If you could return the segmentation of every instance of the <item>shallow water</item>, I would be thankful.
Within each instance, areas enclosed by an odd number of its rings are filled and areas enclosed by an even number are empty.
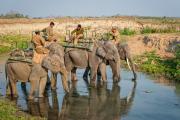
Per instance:
[[[83,69],[76,72],[79,79],[76,83],[71,83],[71,92],[69,96],[64,94],[60,78],[60,75],[58,75],[58,81],[57,88],[56,92],[52,92],[51,90],[47,90],[45,98],[33,101],[28,101],[26,100],[30,85],[27,83],[27,91],[23,90],[20,83],[17,84],[18,88],[19,96],[17,100],[15,101],[20,109],[32,115],[46,117],[50,120],[107,120],[170,120],[180,120],[180,85],[171,82],[162,78],[154,78],[144,73],[138,72],[137,84],[131,81],[132,76],[131,72],[125,69],[121,69],[121,81],[118,85],[113,84],[111,78],[112,74],[110,68],[107,69],[108,75],[108,81],[106,85],[101,85],[97,88],[93,88],[89,89],[86,85],[82,78]],[[4,72],[4,59],[0,59],[0,92],[4,97],[5,93],[5,84],[6,84]]]

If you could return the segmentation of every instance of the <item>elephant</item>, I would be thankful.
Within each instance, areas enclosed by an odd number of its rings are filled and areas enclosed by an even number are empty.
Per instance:
[[[77,80],[76,75],[76,69],[79,68],[86,68],[90,69],[91,74],[90,75],[90,85],[95,85],[96,78],[97,74],[98,68],[104,68],[104,64],[105,64],[107,60],[112,69],[113,75],[113,80],[114,82],[118,82],[120,79],[120,64],[118,50],[114,44],[110,41],[95,41],[94,44],[92,51],[82,50],[83,49],[69,48],[65,49],[65,65],[68,72],[69,74],[71,71],[71,76],[72,80]],[[106,78],[107,77],[103,77],[105,81]]]
[[[137,76],[135,71],[135,67],[130,54],[128,45],[126,44],[122,44],[118,43],[116,46],[118,50],[119,56],[121,60],[125,60],[127,63],[130,70],[132,70],[134,78],[132,79],[133,81],[137,79]],[[106,70],[106,65],[108,65],[104,63],[102,64],[101,65],[98,70],[99,79],[102,79],[104,82],[104,78],[105,80],[107,79]],[[87,80],[86,79],[88,78],[89,70],[87,67],[84,73],[83,79]]]
[[[118,43],[116,46],[118,50],[119,54],[121,60],[125,60],[127,63],[130,70],[132,70],[134,78],[132,79],[135,80],[137,79],[136,71],[135,73],[135,67],[132,59],[130,54],[128,44],[122,44]]]
[[[7,86],[7,94],[10,94],[13,97],[17,97],[18,93],[17,95],[16,82],[19,81],[24,83],[29,82],[30,82],[31,88],[30,87],[30,92],[28,98],[33,100],[35,91],[38,87],[39,94],[38,97],[43,97],[43,95],[45,87],[47,80],[48,70],[53,71],[51,72],[56,73],[60,72],[61,74],[63,85],[64,91],[68,93],[69,91],[69,89],[67,83],[67,74],[64,63],[64,54],[61,48],[61,46],[56,43],[54,43],[48,47],[49,49],[49,55],[48,55],[42,60],[42,64],[28,64],[27,62],[17,61],[11,61],[7,60],[5,67],[6,78],[9,80]],[[57,53],[53,51],[56,49]],[[19,52],[17,51],[12,51],[15,52]],[[8,92],[9,90],[11,92],[9,93]]]

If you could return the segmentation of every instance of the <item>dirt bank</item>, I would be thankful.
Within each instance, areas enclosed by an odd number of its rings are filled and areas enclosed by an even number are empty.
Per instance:
[[[148,35],[139,35],[128,37],[127,38],[128,41],[127,42],[130,48],[130,51],[133,56],[140,55],[147,51],[147,52],[155,50],[161,57],[165,57],[165,58],[169,57],[173,57],[173,53],[175,48],[176,48],[177,44],[180,44],[180,34],[152,34]]]

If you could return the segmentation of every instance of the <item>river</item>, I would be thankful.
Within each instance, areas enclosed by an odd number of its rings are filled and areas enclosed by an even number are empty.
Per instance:
[[[60,75],[58,75],[57,89],[54,93],[50,89],[46,91],[46,98],[37,100],[36,98],[34,102],[30,101],[27,101],[27,96],[30,86],[28,82],[27,86],[27,91],[21,88],[21,84],[19,82],[17,85],[19,96],[15,102],[20,109],[32,115],[45,117],[51,120],[108,120],[180,120],[180,85],[172,82],[163,78],[155,78],[145,73],[137,72],[138,79],[136,84],[131,81],[132,75],[130,71],[125,69],[121,69],[121,80],[119,84],[113,84],[111,76],[112,76],[111,69],[108,67],[107,71],[108,75],[108,81],[106,85],[101,85],[97,88],[88,88],[82,78],[83,70],[77,70],[78,81],[73,83],[71,86],[71,95],[66,95],[64,94],[60,78]],[[5,97],[5,85],[6,83],[4,71],[4,64],[7,57],[0,57],[0,94]]]

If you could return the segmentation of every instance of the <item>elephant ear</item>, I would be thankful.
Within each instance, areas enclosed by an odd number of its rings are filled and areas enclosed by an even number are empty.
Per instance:
[[[105,58],[106,54],[106,52],[104,48],[102,47],[98,47],[96,51],[96,55],[97,55],[102,58]]]
[[[63,66],[63,62],[61,62],[61,60],[59,56],[55,54],[54,55],[48,56],[43,59],[42,64],[43,67],[53,72],[54,73],[55,73],[59,72],[62,66]]]

